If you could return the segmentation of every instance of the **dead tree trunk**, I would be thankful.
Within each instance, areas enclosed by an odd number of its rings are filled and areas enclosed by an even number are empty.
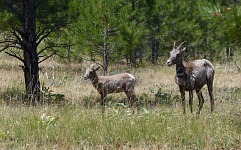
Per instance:
[[[227,59],[228,61],[232,61],[233,59],[233,53],[231,49],[231,47],[227,47],[226,49],[226,53]]]

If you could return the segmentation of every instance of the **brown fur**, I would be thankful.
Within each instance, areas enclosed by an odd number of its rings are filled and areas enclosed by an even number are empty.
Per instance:
[[[185,69],[186,67],[186,72],[187,74],[191,74],[191,73],[196,66],[195,65],[193,62],[189,61],[190,62],[186,62],[184,65]]]
[[[213,87],[214,73],[214,69],[213,65],[209,61],[205,59],[192,61],[190,62],[183,63],[182,58],[182,54],[185,50],[185,48],[181,49],[181,45],[184,43],[182,43],[177,47],[175,47],[175,43],[173,49],[170,53],[170,57],[167,61],[167,65],[170,66],[176,64],[176,75],[175,79],[180,91],[182,99],[183,111],[184,115],[186,113],[185,106],[185,91],[189,91],[189,104],[191,112],[193,112],[192,108],[193,100],[193,90],[196,90],[197,95],[199,99],[199,107],[198,114],[199,114],[203,106],[204,100],[201,90],[204,85],[207,84],[210,98],[211,106],[211,111],[212,113],[214,108]]]
[[[96,72],[100,67],[93,64],[91,66],[87,68],[84,77],[85,80],[89,79],[91,80],[93,85],[97,90],[101,96],[102,102],[101,101],[102,106],[105,106],[107,94],[114,93],[124,92],[127,96],[129,100],[131,108],[137,101],[135,93],[135,85],[136,81],[133,75],[132,75],[128,73],[123,73],[110,76],[98,76]]]

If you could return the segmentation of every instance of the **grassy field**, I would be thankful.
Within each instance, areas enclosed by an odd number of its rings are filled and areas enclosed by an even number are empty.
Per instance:
[[[1,56],[0,63],[1,84],[0,85],[1,98],[0,111],[0,149],[99,149],[208,149],[241,149],[241,73],[236,71],[235,67],[232,63],[224,65],[215,64],[216,73],[214,86],[215,106],[215,112],[210,115],[210,104],[206,86],[203,88],[205,103],[200,115],[191,114],[187,104],[187,114],[183,116],[180,102],[180,98],[177,85],[174,82],[175,67],[168,67],[160,65],[135,69],[124,66],[110,66],[111,74],[122,72],[131,72],[137,79],[136,92],[142,103],[142,107],[139,114],[132,114],[132,110],[121,103],[126,99],[125,94],[116,94],[108,95],[108,106],[105,114],[101,114],[101,108],[99,103],[100,97],[89,81],[83,80],[84,69],[89,63],[64,65],[53,60],[49,60],[40,65],[41,69],[40,75],[43,86],[44,99],[53,103],[30,107],[23,104],[21,96],[24,91],[24,80],[20,62],[18,62],[5,56]],[[197,111],[198,100],[196,95],[194,95],[194,111]],[[99,74],[103,74],[100,70]]]

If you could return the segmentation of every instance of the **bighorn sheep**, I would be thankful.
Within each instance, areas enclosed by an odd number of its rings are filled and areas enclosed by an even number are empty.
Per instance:
[[[187,47],[181,48],[183,43],[185,43],[186,42],[182,42],[179,46],[176,47],[174,41],[174,45],[172,50],[170,53],[170,57],[167,61],[166,64],[169,66],[176,64],[176,74],[175,81],[179,88],[181,94],[182,100],[183,111],[184,115],[186,113],[185,106],[185,91],[189,91],[189,103],[191,114],[193,111],[192,107],[193,101],[193,90],[196,90],[196,93],[199,99],[199,109],[197,113],[199,114],[202,108],[204,103],[204,99],[201,90],[204,85],[207,84],[211,105],[211,112],[213,112],[214,107],[213,88],[214,72],[215,74],[214,68],[211,62],[205,59],[201,59],[189,62],[183,62],[183,57],[182,55],[186,48]]]
[[[101,104],[104,108],[106,102],[106,98],[107,94],[113,93],[117,93],[124,92],[127,96],[129,100],[130,104],[131,108],[132,107],[137,104],[136,103],[137,101],[135,93],[135,89],[134,89],[136,81],[135,77],[131,74],[127,73],[123,73],[110,76],[98,76],[96,72],[100,67],[99,64],[97,67],[95,64],[91,64],[86,70],[84,77],[85,80],[90,79],[93,85],[97,90],[101,96],[101,100],[102,100]]]

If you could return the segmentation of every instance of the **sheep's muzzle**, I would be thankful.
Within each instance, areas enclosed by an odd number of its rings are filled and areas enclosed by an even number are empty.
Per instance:
[[[84,76],[84,80],[87,80],[89,78],[86,76]]]

